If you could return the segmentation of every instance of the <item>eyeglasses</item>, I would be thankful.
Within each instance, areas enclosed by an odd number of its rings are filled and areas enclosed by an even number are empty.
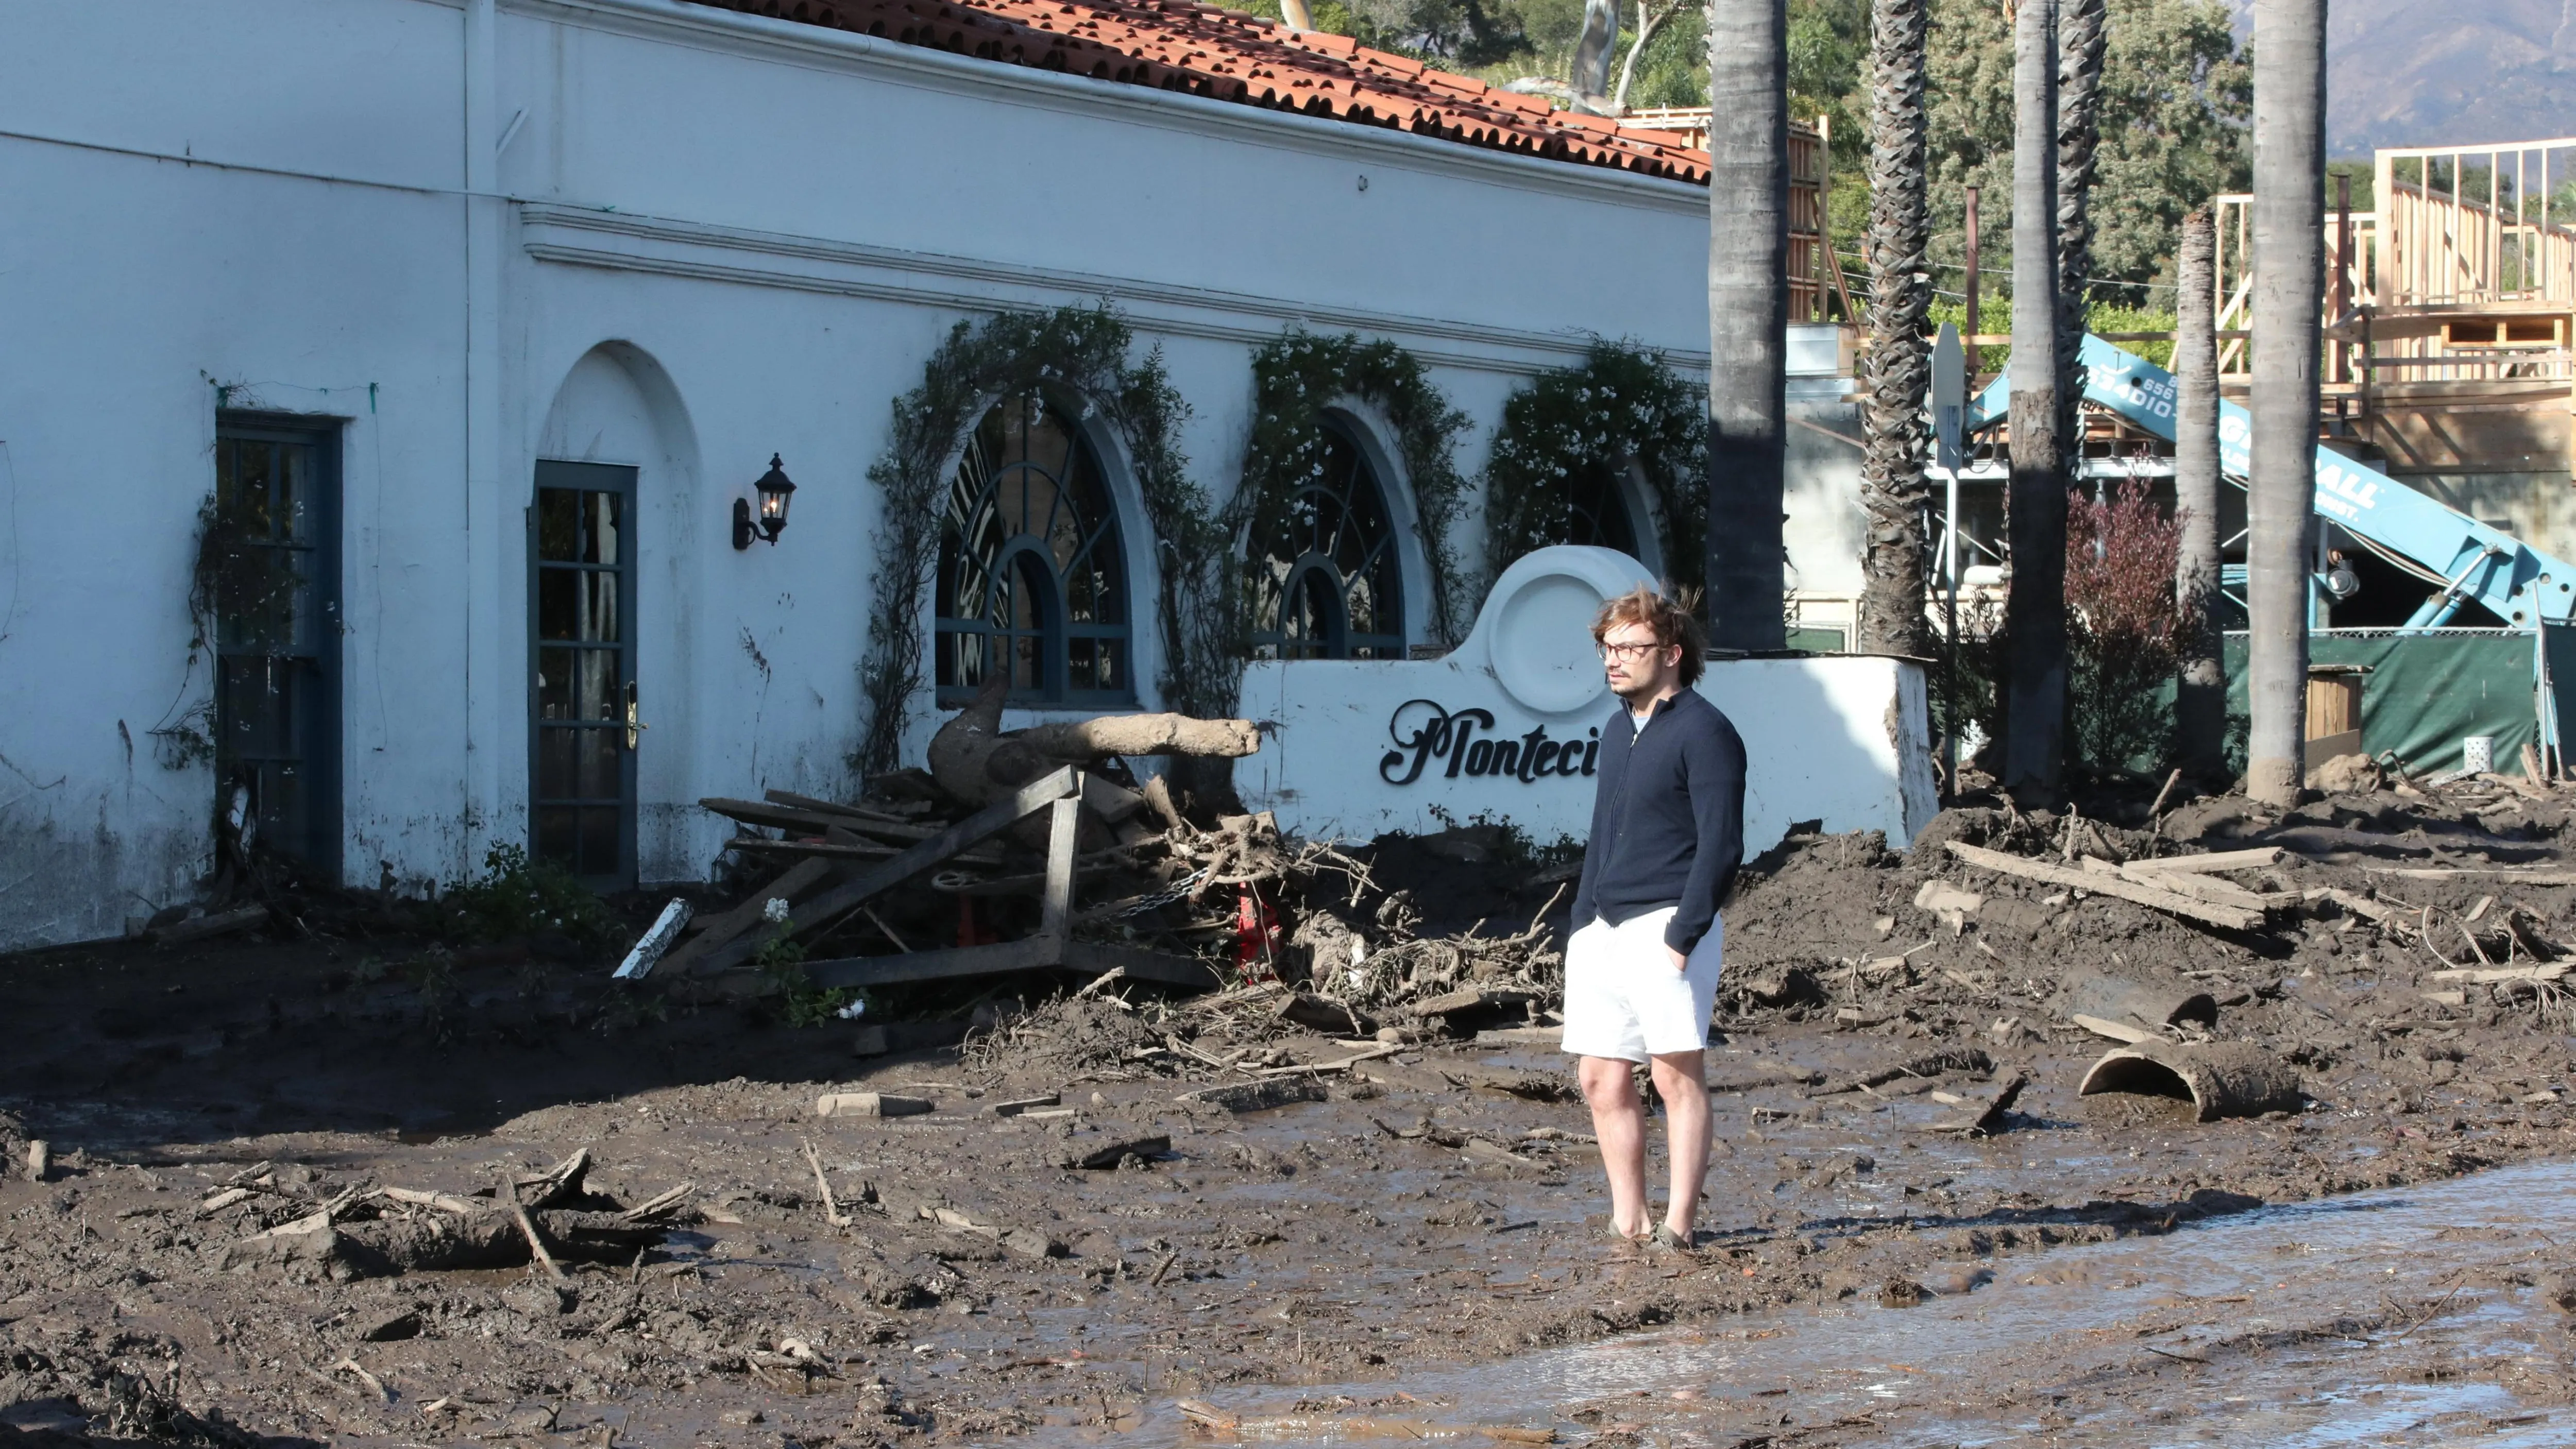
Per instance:
[[[1619,660],[1638,660],[1668,646],[1652,641],[1639,643],[1601,643],[1597,645],[1597,652],[1604,661]]]

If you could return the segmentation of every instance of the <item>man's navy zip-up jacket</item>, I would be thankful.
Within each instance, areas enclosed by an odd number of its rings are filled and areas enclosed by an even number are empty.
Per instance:
[[[1678,907],[1664,934],[1668,946],[1687,955],[1709,929],[1741,863],[1746,756],[1740,736],[1724,714],[1693,689],[1686,688],[1655,706],[1641,730],[1634,727],[1624,700],[1603,728],[1595,809],[1572,921],[1577,930],[1598,916],[1614,926],[1664,906]]]

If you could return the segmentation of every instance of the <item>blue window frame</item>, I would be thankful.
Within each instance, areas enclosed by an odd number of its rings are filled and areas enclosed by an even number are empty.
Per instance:
[[[1322,467],[1286,497],[1263,506],[1248,537],[1248,574],[1253,595],[1253,644],[1256,657],[1282,659],[1402,659],[1405,655],[1402,591],[1397,541],[1382,483],[1359,444],[1339,424],[1327,419]]]
[[[935,680],[942,704],[970,701],[997,671],[1008,671],[1010,700],[1027,704],[1118,705],[1133,703],[1130,619],[1119,525],[1098,459],[1073,416],[1039,393],[1006,398],[988,413],[970,440],[951,487],[940,547],[935,616]]]

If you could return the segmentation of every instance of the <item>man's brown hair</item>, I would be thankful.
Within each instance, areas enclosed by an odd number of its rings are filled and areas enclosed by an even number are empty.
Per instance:
[[[1704,670],[1706,647],[1703,629],[1693,610],[1696,602],[1694,591],[1678,588],[1667,594],[1641,584],[1630,592],[1604,601],[1592,629],[1592,636],[1599,645],[1610,630],[1629,625],[1648,626],[1661,649],[1681,645],[1682,652],[1678,667],[1680,681],[1685,688],[1695,684]]]

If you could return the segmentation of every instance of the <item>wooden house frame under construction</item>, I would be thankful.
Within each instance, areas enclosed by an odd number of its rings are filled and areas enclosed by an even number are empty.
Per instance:
[[[2576,365],[2576,137],[2382,150],[2374,155],[2370,210],[2328,205],[2323,429],[2326,440],[2462,510],[2562,557],[2576,551]],[[2218,299],[2225,384],[2246,385],[2251,259],[2250,197],[2219,197]]]

